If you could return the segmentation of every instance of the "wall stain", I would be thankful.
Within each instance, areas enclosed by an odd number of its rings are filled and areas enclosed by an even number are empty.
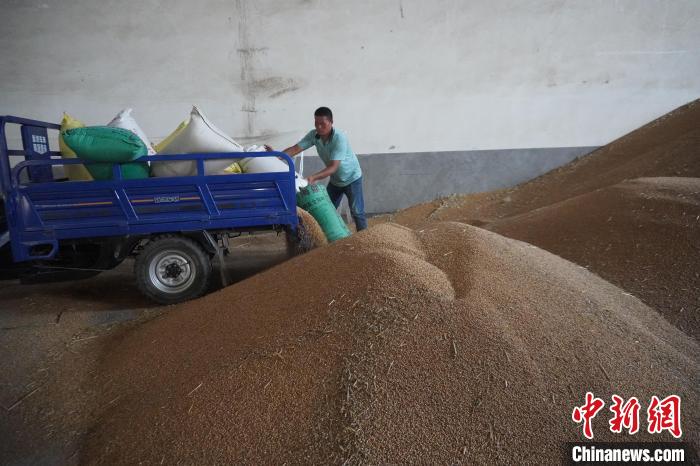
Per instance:
[[[235,0],[235,7],[238,13],[236,16],[238,20],[238,40],[239,46],[237,50],[241,60],[241,64],[240,77],[244,102],[242,104],[241,111],[246,112],[246,136],[254,134],[255,130],[256,98],[255,92],[250,83],[255,80],[255,74],[254,58],[257,53],[250,43],[249,16],[248,6],[246,0]]]
[[[270,91],[280,87],[285,86],[288,82],[292,82],[292,80],[281,77],[267,77],[269,78],[260,79],[252,83],[256,90],[263,91]]]
[[[240,54],[248,54],[253,55],[253,54],[266,52],[270,48],[266,47],[260,47],[258,48],[251,47],[247,48],[240,48],[236,51]]]
[[[245,115],[246,121],[244,134],[240,136],[241,139],[259,137],[257,133],[257,102],[259,97],[276,98],[287,93],[301,89],[303,83],[296,79],[277,76],[265,77],[259,77],[257,72],[256,65],[261,56],[267,53],[269,47],[255,47],[252,42],[251,21],[251,15],[249,9],[249,0],[235,0],[236,17],[238,21],[238,45],[236,52],[240,58],[240,82],[243,99],[240,110]]]
[[[287,88],[279,90],[269,95],[270,98],[276,98],[282,95],[287,93],[296,91],[300,89],[302,87],[298,86],[292,86]]]
[[[276,98],[286,93],[295,91],[301,88],[301,83],[294,79],[281,77],[270,77],[268,78],[260,79],[253,82],[252,86],[257,93],[269,93],[268,98]]]

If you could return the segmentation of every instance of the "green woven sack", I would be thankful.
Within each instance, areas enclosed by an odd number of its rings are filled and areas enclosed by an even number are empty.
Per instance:
[[[122,163],[121,165],[122,179],[141,179],[149,177],[149,167],[147,163],[143,162]],[[111,180],[113,172],[112,168],[114,164],[108,163],[98,163],[94,164],[87,164],[85,165],[89,172],[95,180]]]
[[[79,158],[92,161],[105,162],[129,162],[146,155],[148,151],[142,140],[136,135],[128,130],[120,128],[103,126],[92,126],[66,130],[62,134],[63,140],[76,154]]]
[[[298,206],[310,213],[316,220],[323,231],[328,241],[331,242],[350,236],[350,232],[337,211],[330,199],[325,186],[321,185],[311,185],[300,189],[296,196]]]

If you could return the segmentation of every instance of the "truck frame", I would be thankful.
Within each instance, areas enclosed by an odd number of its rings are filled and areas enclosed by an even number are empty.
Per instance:
[[[135,257],[134,272],[138,289],[153,300],[167,305],[199,297],[208,290],[213,269],[211,260],[228,254],[228,240],[241,234],[268,231],[285,232],[290,251],[300,252],[310,248],[297,214],[294,163],[288,155],[280,152],[206,153],[149,156],[138,159],[149,163],[188,160],[195,161],[197,169],[195,176],[136,179],[123,179],[120,165],[115,162],[111,181],[70,181],[66,179],[54,179],[52,166],[78,164],[88,165],[94,162],[75,158],[62,158],[60,152],[50,150],[48,131],[60,130],[59,124],[3,115],[0,119],[0,278],[19,278],[24,283],[84,278],[115,267],[128,257]],[[287,172],[244,174],[204,175],[204,161],[214,159],[234,159],[271,156],[283,159],[289,168]],[[7,134],[8,125],[19,125],[23,149],[8,149]],[[13,167],[9,157],[25,158]]]

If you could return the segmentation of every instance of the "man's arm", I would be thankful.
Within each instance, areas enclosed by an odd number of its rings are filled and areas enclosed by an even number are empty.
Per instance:
[[[305,178],[311,184],[319,180],[323,179],[332,175],[337,171],[340,165],[340,160],[333,160],[330,165],[329,165],[324,169],[312,175]]]
[[[293,157],[298,154],[304,150],[297,144],[295,145],[287,148],[282,151],[291,157]],[[274,149],[270,146],[266,144],[264,146],[267,151],[274,151]]]

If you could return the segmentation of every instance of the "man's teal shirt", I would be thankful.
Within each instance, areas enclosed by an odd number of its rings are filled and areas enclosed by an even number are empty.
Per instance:
[[[298,144],[304,151],[314,145],[319,155],[327,167],[333,161],[338,160],[341,162],[339,168],[330,178],[330,182],[334,185],[340,187],[345,187],[361,177],[362,173],[359,162],[356,155],[352,150],[346,135],[341,131],[334,128],[331,136],[328,142],[324,142],[321,137],[317,137],[317,132],[313,130],[306,134]]]

